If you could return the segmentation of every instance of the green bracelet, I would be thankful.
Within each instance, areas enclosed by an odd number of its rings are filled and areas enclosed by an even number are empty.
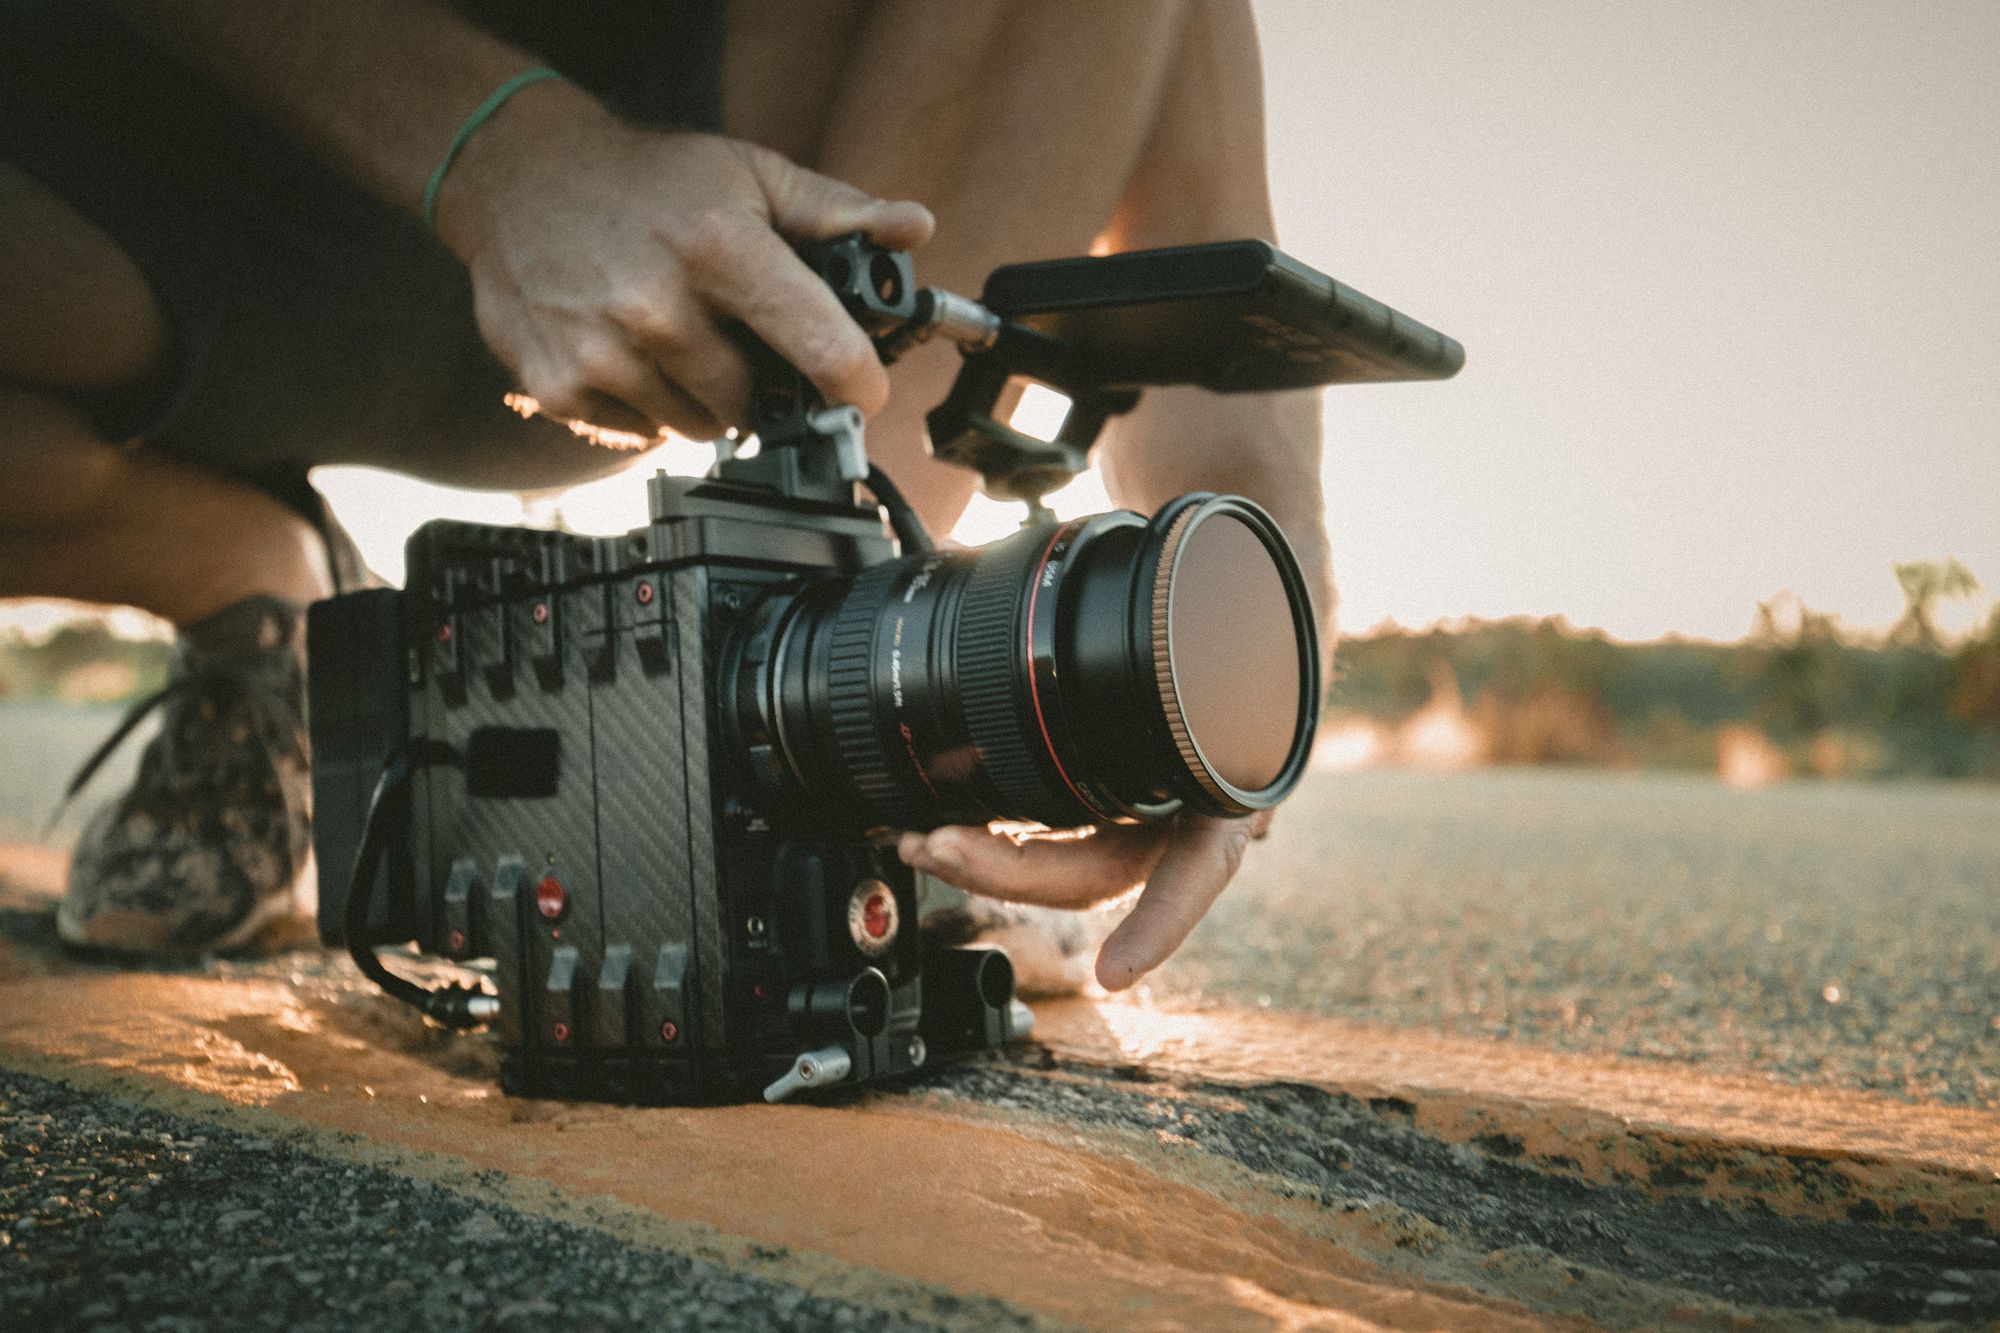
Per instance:
[[[422,199],[422,217],[428,229],[436,231],[436,200],[448,171],[467,142],[513,95],[529,85],[549,79],[560,79],[565,77],[553,68],[539,67],[517,74],[499,86],[471,112],[459,128],[427,182]]]

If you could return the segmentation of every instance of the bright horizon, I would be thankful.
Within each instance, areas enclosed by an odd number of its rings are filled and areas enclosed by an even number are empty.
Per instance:
[[[1314,0],[1256,0],[1265,53],[1271,168],[1281,244],[1298,258],[1464,341],[1468,367],[1451,382],[1328,390],[1326,491],[1344,630],[1548,614],[1625,639],[1742,637],[1759,603],[1786,589],[1862,633],[1884,629],[1903,609],[1893,562],[1954,555],[2000,591],[2000,394],[1992,370],[2000,271],[2000,5],[1937,2],[1918,12],[1885,4],[1700,0],[1669,8],[1477,5],[1446,0],[1336,8]],[[323,484],[374,565],[399,578],[403,536],[428,516],[519,522],[514,496],[456,493],[358,469],[326,469]],[[633,474],[571,492],[561,509],[582,530],[615,530],[644,520],[643,482]],[[1010,509],[977,499],[958,535],[986,539],[1011,527]],[[1068,513],[1105,506],[1094,475],[1061,499]],[[678,443],[661,452],[674,471],[698,470],[706,448]]]

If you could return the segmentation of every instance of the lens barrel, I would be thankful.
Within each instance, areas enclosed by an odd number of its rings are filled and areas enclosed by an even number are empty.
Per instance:
[[[722,674],[723,706],[773,817],[873,828],[1030,819],[1053,827],[1160,819],[1185,806],[1214,815],[1239,815],[1275,805],[1303,774],[1320,706],[1317,638],[1306,581],[1280,529],[1260,507],[1240,497],[1194,494],[1173,501],[1150,521],[1126,510],[1029,528],[982,549],[911,557],[777,591],[762,601],[731,648]]]

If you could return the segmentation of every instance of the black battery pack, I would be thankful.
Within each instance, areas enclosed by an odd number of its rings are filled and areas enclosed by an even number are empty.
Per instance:
[[[394,589],[366,589],[314,604],[309,611],[308,712],[314,783],[314,852],[319,871],[318,921],[321,938],[329,944],[345,943],[344,917],[350,873],[361,842],[372,794],[390,759],[409,739],[408,698],[402,625],[403,595]],[[417,929],[406,858],[389,858],[371,896],[371,923],[376,938],[409,938]],[[398,835],[407,822],[406,807],[383,812]]]

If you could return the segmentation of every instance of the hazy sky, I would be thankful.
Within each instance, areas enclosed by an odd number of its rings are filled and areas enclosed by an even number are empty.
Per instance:
[[[1892,561],[1953,553],[2000,588],[2000,388],[1994,380],[2000,298],[2000,3],[1414,3],[1257,0],[1266,54],[1273,182],[1283,243],[1303,260],[1462,339],[1469,367],[1452,383],[1330,390],[1327,482],[1344,626],[1556,611],[1629,637],[1673,631],[1728,638],[1747,630],[1756,601],[1786,587],[1857,625],[1886,625],[1900,608]],[[332,477],[335,499],[365,495],[381,513],[359,535],[393,574],[401,532],[440,506],[435,492]],[[613,526],[643,518],[642,488],[619,481],[571,512]],[[510,501],[492,496],[450,504],[466,516],[505,521]]]
[[[1553,611],[1630,636],[1675,630],[1730,638],[1747,628],[1755,601],[1785,586],[1858,624],[1884,624],[1900,607],[1891,561],[1951,552],[2000,589],[2000,45],[2000,3],[1335,3],[1259,0],[1280,236],[1297,256],[1463,340],[1468,368],[1450,384],[1336,389],[1327,395],[1329,501],[1346,624]]]

